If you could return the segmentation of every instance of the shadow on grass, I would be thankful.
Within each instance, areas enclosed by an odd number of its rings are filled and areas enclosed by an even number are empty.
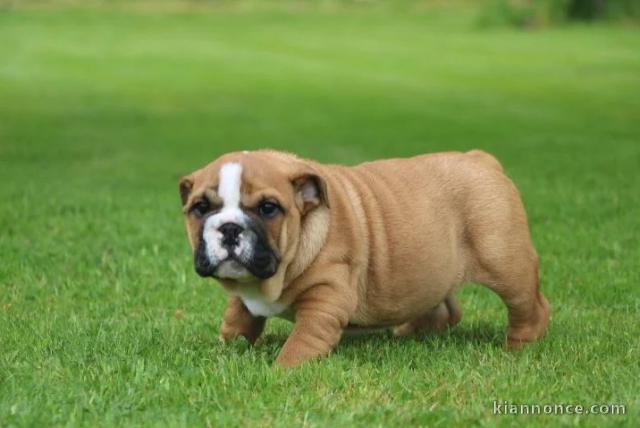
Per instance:
[[[418,344],[426,349],[441,349],[446,348],[461,351],[470,347],[489,347],[502,348],[505,342],[504,329],[496,324],[487,322],[479,322],[471,325],[460,325],[444,332],[400,337],[394,337],[390,329],[384,329],[374,333],[354,335],[345,335],[338,346],[338,352],[348,354],[357,355],[360,361],[375,361],[380,357],[372,354],[372,350],[379,349],[394,353],[404,353],[407,345]],[[287,334],[279,333],[264,334],[255,346],[250,345],[246,340],[241,339],[225,344],[218,343],[214,345],[228,354],[232,353],[238,356],[252,357],[252,359],[265,361],[267,364],[275,360],[287,337]]]
[[[401,343],[421,343],[428,347],[434,346],[441,347],[466,347],[470,345],[492,345],[500,348],[505,343],[505,334],[503,329],[492,323],[486,322],[479,322],[473,325],[460,325],[453,328],[440,332],[411,335],[399,337],[395,337],[392,333],[391,329],[386,329],[375,333],[364,335],[348,335],[343,338],[339,346],[347,348],[356,347],[367,345],[383,340]]]

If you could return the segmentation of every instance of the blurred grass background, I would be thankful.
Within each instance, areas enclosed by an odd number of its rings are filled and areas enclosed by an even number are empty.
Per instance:
[[[640,17],[640,2],[636,0],[490,0],[485,2],[478,20],[483,25],[509,25],[517,27],[530,27],[556,25],[574,22],[614,22],[632,24],[637,24]]]
[[[640,172],[640,35],[632,13],[622,20],[605,14],[598,21],[502,19],[493,2],[175,2],[3,2],[0,17],[0,426],[100,425],[363,426],[462,424],[509,426],[522,421],[534,425],[636,426],[638,421],[638,361]],[[332,357],[285,375],[270,367],[291,325],[273,320],[262,345],[251,349],[241,342],[225,347],[216,342],[225,296],[213,282],[200,280],[193,272],[177,194],[177,178],[227,151],[268,147],[287,150],[324,161],[351,164],[372,159],[444,150],[484,149],[497,155],[522,192],[541,261],[542,288],[555,309],[548,338],[515,355],[501,349],[506,321],[503,303],[486,289],[470,286],[459,296],[465,312],[462,323],[450,332],[424,339],[393,340],[386,335],[345,340]],[[625,417],[599,416],[494,417],[492,400],[526,403],[625,403],[629,411]],[[527,2],[509,3],[507,10],[521,10]]]

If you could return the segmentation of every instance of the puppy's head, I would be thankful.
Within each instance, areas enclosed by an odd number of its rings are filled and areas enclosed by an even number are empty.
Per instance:
[[[267,151],[232,153],[225,155],[203,168],[182,179],[180,183],[180,192],[187,229],[194,256],[195,271],[201,276],[218,278],[224,284],[234,284],[262,282],[276,276],[284,277],[284,271],[298,256],[309,257],[298,250],[306,219],[319,207],[328,207],[325,181],[305,162],[291,155]]]

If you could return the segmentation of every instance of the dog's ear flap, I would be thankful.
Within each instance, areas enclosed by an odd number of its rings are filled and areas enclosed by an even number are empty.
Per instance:
[[[188,176],[181,178],[179,185],[179,191],[183,207],[187,202],[188,198],[193,188],[194,180]]]
[[[329,206],[329,200],[326,182],[322,177],[315,173],[309,172],[304,172],[304,173],[297,175],[292,181],[295,191],[296,203],[299,207],[303,215],[321,205]]]

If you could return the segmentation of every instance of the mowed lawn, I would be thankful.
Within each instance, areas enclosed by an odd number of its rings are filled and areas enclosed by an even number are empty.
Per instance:
[[[0,426],[457,426],[565,425],[636,426],[640,423],[640,32],[634,27],[578,26],[541,30],[479,29],[457,11],[379,12],[357,7],[319,11],[280,8],[253,12],[240,9],[160,10],[54,9],[0,11]],[[389,334],[344,339],[331,357],[285,373],[272,364],[292,325],[272,319],[261,344],[252,348],[242,341],[224,346],[217,339],[226,296],[216,283],[196,277],[182,221],[177,190],[178,178],[227,151],[268,147],[287,150],[324,161],[352,164],[367,160],[445,150],[483,149],[495,153],[522,192],[541,263],[541,285],[554,310],[547,338],[516,354],[503,349],[507,310],[497,296],[485,288],[469,285],[459,296],[465,313],[460,326],[432,337],[395,339]],[[626,404],[626,416],[493,416],[493,401],[522,404]]]

